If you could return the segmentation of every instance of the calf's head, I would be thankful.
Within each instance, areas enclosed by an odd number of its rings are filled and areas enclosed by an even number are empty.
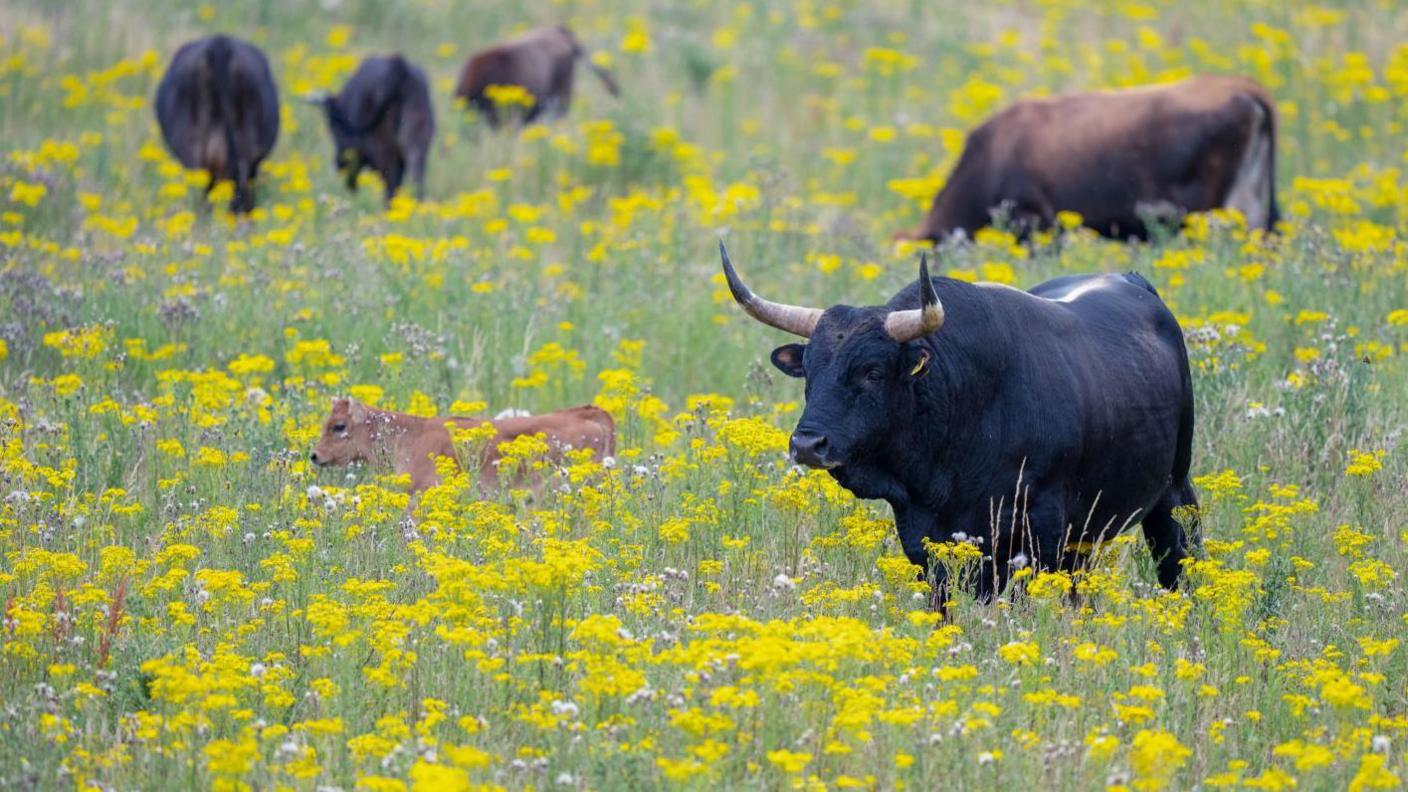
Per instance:
[[[786,344],[772,351],[772,364],[789,376],[805,378],[806,407],[790,439],[791,456],[798,464],[829,469],[845,466],[883,441],[902,412],[915,380],[927,373],[931,352],[922,339],[940,329],[945,314],[929,276],[926,258],[922,257],[919,270],[920,308],[900,310],[836,305],[824,310],[770,302],[752,293],[738,276],[721,241],[720,249],[724,273],[735,300],[757,321],[808,339],[809,343]]]
[[[322,436],[311,455],[311,461],[320,466],[343,466],[355,461],[365,461],[371,458],[373,451],[373,428],[367,408],[360,403],[347,398],[333,399],[331,412],[325,422]]]

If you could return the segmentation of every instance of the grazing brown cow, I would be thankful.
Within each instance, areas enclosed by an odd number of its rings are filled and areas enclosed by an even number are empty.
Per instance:
[[[435,122],[428,81],[423,70],[397,54],[386,57],[371,57],[364,60],[338,94],[315,100],[323,109],[334,144],[334,167],[345,172],[347,187],[355,191],[358,174],[363,167],[370,167],[382,176],[388,204],[408,173],[415,185],[418,198],[423,198],[426,160],[435,129]]]
[[[230,207],[232,212],[247,212],[255,208],[253,184],[260,163],[272,149],[279,131],[279,97],[264,54],[250,43],[224,35],[216,35],[184,44],[176,53],[157,90],[154,108],[164,139],[174,156],[187,168],[207,169],[211,178],[206,192],[220,179],[233,180],[236,189]]]
[[[435,457],[456,458],[448,424],[467,430],[486,424],[486,419],[460,416],[427,418],[373,408],[347,398],[335,399],[321,439],[310,457],[317,466],[344,466],[356,460],[391,466],[399,473],[411,475],[411,492],[418,492],[439,483]],[[615,429],[612,417],[599,407],[586,405],[533,416],[500,418],[490,421],[497,433],[489,440],[480,457],[480,481],[489,484],[496,483],[500,444],[525,435],[545,434],[549,445],[548,458],[559,462],[567,450],[591,448],[600,460],[614,454]]]
[[[1079,212],[1085,225],[1110,238],[1148,238],[1147,220],[1177,221],[1182,214],[1225,207],[1238,209],[1252,228],[1271,230],[1279,218],[1274,186],[1276,125],[1273,101],[1262,86],[1248,78],[1223,76],[1197,76],[1177,83],[1126,90],[1062,95],[1043,99],[1024,99],[994,115],[969,134],[959,161],[919,227],[895,237],[939,241],[959,231],[969,235],[993,221],[993,212],[1001,213],[1020,235],[1052,225],[1059,211]]]
[[[610,72],[592,62],[575,35],[564,26],[538,28],[474,54],[464,65],[455,95],[463,99],[485,117],[491,127],[498,127],[502,120],[495,104],[486,94],[486,88],[493,85],[523,87],[533,96],[535,102],[523,115],[523,123],[529,123],[541,116],[551,119],[566,115],[571,99],[576,61],[581,60],[598,76],[612,96],[619,96],[619,89]]]

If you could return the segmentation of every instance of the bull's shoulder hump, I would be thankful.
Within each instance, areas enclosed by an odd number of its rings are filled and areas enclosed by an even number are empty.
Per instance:
[[[1029,293],[1036,298],[1055,303],[1072,303],[1089,297],[1107,297],[1121,295],[1138,295],[1153,296],[1153,293],[1132,282],[1124,275],[1113,273],[1065,276],[1053,279],[1033,287]]]

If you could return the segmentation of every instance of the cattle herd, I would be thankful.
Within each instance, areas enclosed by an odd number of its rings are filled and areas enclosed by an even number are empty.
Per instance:
[[[922,256],[917,279],[882,306],[807,308],[762,299],[744,285],[720,242],[723,272],[735,300],[756,321],[807,340],[775,348],[771,362],[786,375],[805,379],[805,409],[790,439],[790,456],[799,465],[823,469],[856,496],[890,503],[904,553],[929,576],[940,605],[950,585],[943,566],[929,563],[932,543],[972,542],[984,560],[964,583],[985,600],[1000,592],[1016,568],[1074,569],[1103,542],[1139,522],[1163,586],[1176,587],[1183,562],[1197,544],[1197,500],[1189,479],[1194,424],[1193,389],[1180,325],[1151,284],[1137,273],[1065,276],[1026,290],[931,276]],[[1021,237],[1058,226],[1060,213],[1074,213],[1092,230],[1116,240],[1146,239],[1159,227],[1176,228],[1185,213],[1221,208],[1237,209],[1251,228],[1272,232],[1276,226],[1274,102],[1261,85],[1240,76],[1198,76],[1175,84],[1022,100],[993,115],[969,134],[957,163],[919,226],[895,237],[943,243],[1000,221]],[[266,57],[249,42],[218,34],[180,47],[158,88],[155,111],[165,140],[181,164],[235,184],[231,211],[252,211],[257,170],[276,142],[279,124],[278,96]],[[426,72],[399,54],[365,59],[338,94],[316,98],[334,142],[334,163],[353,190],[362,167],[380,173],[390,200],[408,175],[422,198],[435,116]],[[577,61],[586,63],[613,96],[620,91],[613,76],[592,62],[571,30],[556,27],[533,30],[468,57],[454,92],[492,127],[558,118],[568,111]],[[336,399],[312,461],[322,467],[364,461],[395,467],[417,493],[439,482],[436,458],[454,456],[453,432],[487,424],[477,417],[418,418]],[[608,413],[586,405],[542,415],[494,418],[477,470],[481,482],[496,482],[501,443],[525,435],[544,435],[549,459],[561,462],[573,447],[607,459],[614,451],[614,425]],[[497,89],[518,90],[529,102],[499,102]],[[535,483],[520,470],[513,483]]]

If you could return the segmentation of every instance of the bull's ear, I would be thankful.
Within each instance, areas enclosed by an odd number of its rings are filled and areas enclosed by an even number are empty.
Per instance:
[[[928,372],[931,359],[931,354],[930,350],[922,346],[906,349],[905,364],[910,377],[915,378],[923,377]]]
[[[806,345],[793,343],[781,346],[775,349],[771,355],[771,360],[775,367],[789,376],[801,378],[805,376],[803,365],[803,355]]]

